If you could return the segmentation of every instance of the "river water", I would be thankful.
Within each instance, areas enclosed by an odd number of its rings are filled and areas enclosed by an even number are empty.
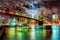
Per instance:
[[[32,25],[30,26],[31,28],[27,30],[29,31],[25,31],[28,29],[21,27],[23,28],[19,27],[18,26],[18,30],[16,27],[7,27],[5,28],[5,32],[4,33],[6,34],[2,35],[2,36],[1,40],[60,40],[60,26],[58,25],[54,25],[48,26],[52,29],[46,29],[46,26],[39,26]]]

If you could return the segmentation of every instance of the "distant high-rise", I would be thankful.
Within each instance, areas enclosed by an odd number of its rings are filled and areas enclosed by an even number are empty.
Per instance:
[[[52,14],[52,23],[54,24],[58,24],[59,23],[58,16],[57,14],[53,13]]]

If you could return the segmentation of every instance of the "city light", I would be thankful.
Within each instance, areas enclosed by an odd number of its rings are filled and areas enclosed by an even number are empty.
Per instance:
[[[51,40],[59,40],[59,25],[52,25],[52,31]]]
[[[60,1],[56,0],[58,1],[54,0],[0,0],[0,39],[3,40],[60,40],[60,9],[59,6],[60,8],[59,4],[60,6]]]
[[[31,25],[31,30],[30,35],[31,33],[30,37],[30,40],[35,40],[35,25]]]

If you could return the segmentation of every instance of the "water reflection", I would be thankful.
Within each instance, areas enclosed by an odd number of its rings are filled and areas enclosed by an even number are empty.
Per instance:
[[[25,40],[25,32],[17,32],[16,35],[16,40]]]
[[[52,25],[52,31],[51,40],[59,40],[59,25]]]
[[[13,27],[7,28],[6,33],[6,40],[59,40],[59,36],[60,38],[59,34],[60,36],[59,29],[59,25],[52,25],[51,28],[52,29],[46,30],[45,26],[38,25],[34,26],[36,25],[30,25],[31,29],[29,31],[25,31],[25,29],[20,27],[18,27],[18,29],[15,27]],[[48,37],[52,36],[51,37],[51,38]],[[51,34],[50,32],[51,30]]]
[[[34,40],[40,40],[40,25],[37,25],[35,31],[36,31],[35,36],[36,34],[36,39]]]
[[[8,30],[6,30],[6,36],[7,40],[15,40],[15,28],[8,28]]]
[[[30,36],[30,40],[35,40],[35,25],[31,25],[31,29]]]
[[[41,30],[40,32],[40,36],[41,40],[45,40],[46,38],[46,30]]]

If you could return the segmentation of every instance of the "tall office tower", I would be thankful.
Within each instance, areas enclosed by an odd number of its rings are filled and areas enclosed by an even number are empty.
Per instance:
[[[58,16],[57,14],[53,13],[52,14],[52,23],[54,24],[58,24],[59,23]]]

